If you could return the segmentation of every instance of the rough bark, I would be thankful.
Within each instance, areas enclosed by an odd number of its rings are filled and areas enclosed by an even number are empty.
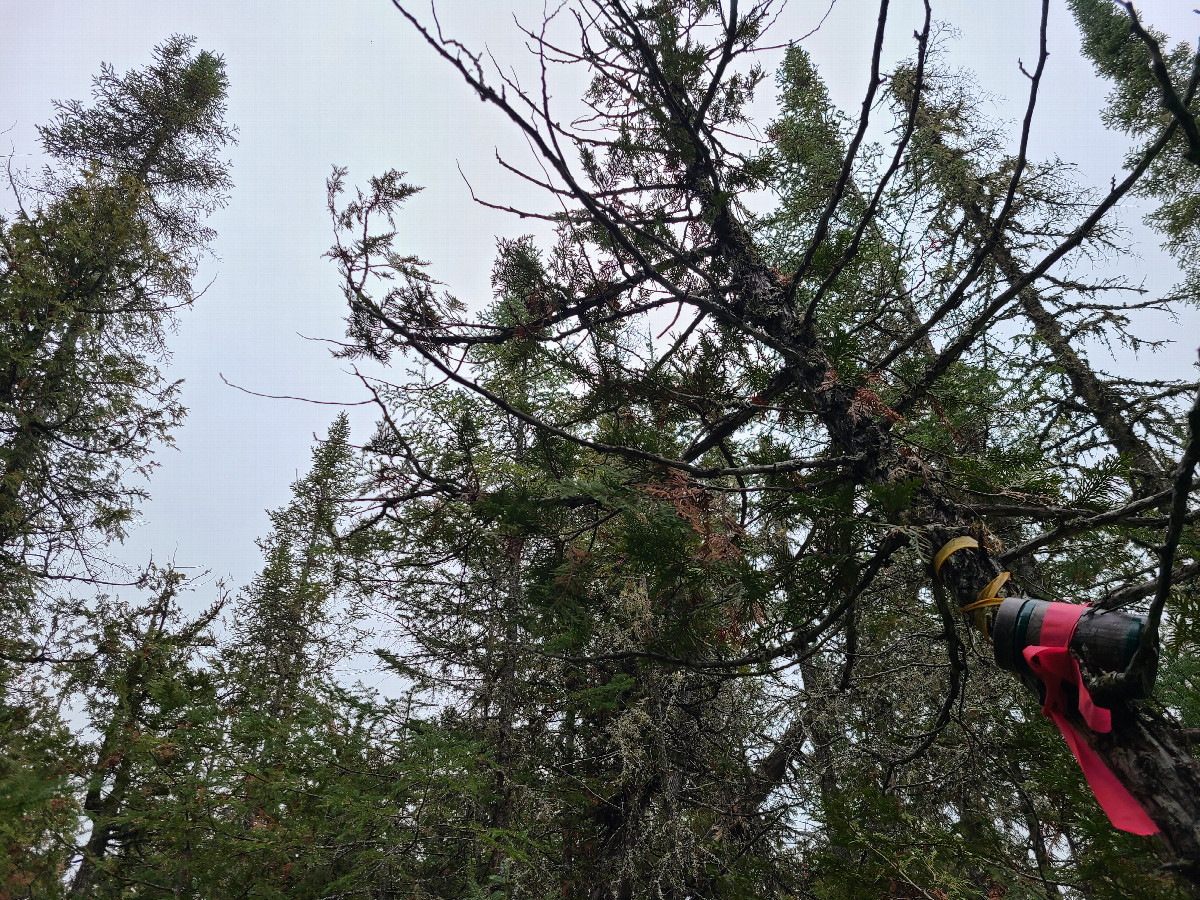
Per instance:
[[[1192,752],[1192,746],[1178,729],[1138,708],[1121,702],[1113,707],[1112,731],[1106,734],[1093,733],[1077,718],[1075,723],[1078,731],[1134,796],[1161,829],[1160,838],[1174,861],[1169,865],[1192,883],[1194,895],[1200,896],[1200,767]]]

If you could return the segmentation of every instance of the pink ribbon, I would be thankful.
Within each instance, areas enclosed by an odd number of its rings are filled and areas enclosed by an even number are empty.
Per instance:
[[[1067,704],[1063,689],[1064,685],[1074,686],[1078,691],[1078,709],[1088,727],[1099,734],[1111,731],[1111,712],[1094,703],[1083,681],[1078,662],[1068,648],[1076,627],[1086,607],[1073,604],[1054,602],[1047,606],[1040,635],[1041,645],[1023,648],[1023,655],[1032,670],[1045,686],[1044,714],[1055,722],[1078,762],[1098,802],[1116,828],[1139,835],[1149,835],[1160,831],[1141,806],[1091,748],[1065,715]]]

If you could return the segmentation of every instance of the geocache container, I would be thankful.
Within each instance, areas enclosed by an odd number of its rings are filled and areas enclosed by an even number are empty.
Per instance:
[[[1069,645],[1075,656],[1084,661],[1092,671],[1124,672],[1138,647],[1146,624],[1146,616],[1088,607],[1079,619]],[[1018,673],[1027,679],[1036,678],[1021,652],[1027,647],[1041,645],[1042,626],[1047,610],[1053,606],[1073,606],[1023,597],[1006,598],[998,608],[992,631],[995,658],[999,667]],[[1152,691],[1157,672],[1157,644],[1152,665],[1147,666],[1141,684],[1130,686],[1129,697],[1134,698],[1148,697]]]

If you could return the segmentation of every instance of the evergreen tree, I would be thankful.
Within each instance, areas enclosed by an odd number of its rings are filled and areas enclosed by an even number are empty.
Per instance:
[[[1197,57],[1188,47],[1169,50],[1130,4],[1071,0],[1086,52],[1116,88],[1106,119],[1133,138],[1128,173],[1094,196],[1027,151],[1047,51],[1030,68],[1029,110],[1015,143],[983,115],[970,82],[941,66],[927,9],[910,58],[885,71],[880,54],[893,12],[881,1],[869,90],[857,118],[835,109],[811,57],[791,45],[776,76],[778,113],[751,142],[747,105],[766,77],[752,62],[774,12],[770,3],[595,0],[577,6],[578,45],[528,32],[539,58],[587,66],[590,119],[566,127],[538,97],[490,82],[479,57],[399,10],[484,100],[501,108],[539,151],[556,203],[554,240],[500,239],[489,299],[475,316],[397,244],[399,206],[418,190],[390,171],[345,200],[343,169],[328,184],[349,317],[345,356],[417,363],[405,382],[369,381],[381,422],[361,450],[339,416],[261,542],[263,570],[235,601],[183,616],[177,572],[148,572],[141,600],[34,596],[51,575],[81,576],[132,513],[140,492],[127,481],[183,413],[161,371],[164,335],[210,233],[201,221],[227,192],[221,60],[174,37],[144,72],[100,74],[94,108],[68,103],[42,137],[59,165],[1,233],[0,543],[5,613],[22,623],[0,642],[0,896],[776,898],[1172,898],[1195,894],[1200,878],[1200,773],[1191,751],[1200,726],[1195,469],[1200,419],[1192,381],[1148,382],[1102,371],[1093,339],[1141,344],[1129,312],[1195,300]],[[1094,700],[1112,711],[1112,732],[1092,731],[1072,695],[1061,711],[1161,830],[1157,839],[1114,830],[1031,690],[993,662],[998,593],[1146,612],[1149,625],[1124,670],[1078,652]],[[1178,297],[1142,300],[1125,281],[1091,278],[1089,260],[1118,250],[1114,206],[1134,194],[1158,203],[1150,216],[1185,269]],[[393,699],[347,681],[372,645]],[[890,117],[890,147],[866,141],[875,118]]]
[[[192,301],[191,281],[199,256],[214,233],[201,222],[204,215],[223,203],[231,182],[219,154],[234,136],[224,121],[226,82],[222,58],[206,51],[193,52],[193,39],[175,36],[156,49],[151,66],[119,76],[107,66],[94,81],[94,106],[60,102],[56,121],[41,129],[42,143],[55,165],[38,186],[18,192],[16,215],[0,224],[0,565],[6,607],[29,588],[29,580],[50,574],[88,577],[97,571],[99,546],[121,534],[144,490],[135,480],[149,473],[152,451],[183,418],[177,387],[159,368],[168,356],[164,338],[178,308]]]
[[[15,214],[0,220],[0,614],[7,626],[0,642],[0,832],[4,839],[3,896],[57,896],[68,885],[89,893],[98,874],[145,843],[137,800],[159,795],[174,716],[198,673],[189,669],[204,623],[171,629],[175,575],[147,572],[160,588],[156,602],[133,611],[110,599],[88,600],[57,590],[61,585],[102,575],[105,545],[122,534],[145,490],[138,482],[153,468],[152,453],[184,416],[178,389],[160,370],[168,355],[165,338],[178,308],[192,301],[191,279],[213,233],[202,219],[224,202],[230,183],[221,152],[234,136],[224,121],[226,81],[220,56],[194,50],[191,38],[174,37],[156,49],[150,67],[119,76],[107,66],[94,81],[94,105],[59,103],[57,118],[40,133],[52,164],[36,182],[14,181]],[[76,710],[91,722],[75,737],[64,723],[73,699],[91,703]],[[82,856],[73,855],[83,823],[87,824]],[[146,672],[158,660],[166,670]]]
[[[397,849],[437,830],[454,805],[441,803],[441,794],[461,799],[464,789],[448,784],[455,743],[407,727],[412,700],[384,701],[365,689],[347,689],[334,681],[334,666],[355,648],[347,633],[354,616],[345,587],[357,553],[355,535],[347,535],[346,498],[354,488],[355,458],[343,415],[313,452],[313,470],[293,485],[293,501],[270,515],[275,529],[261,541],[265,568],[231,605],[220,601],[198,617],[184,618],[177,600],[182,578],[169,571],[146,581],[153,597],[138,607],[107,597],[76,608],[78,620],[59,629],[48,649],[47,693],[86,721],[75,736],[43,741],[48,765],[38,769],[26,762],[6,797],[23,826],[10,836],[11,866],[4,883],[10,896],[57,897],[196,896],[326,897],[333,894],[370,895],[407,883],[414,867]],[[232,607],[231,632],[218,643],[217,615]],[[43,730],[30,728],[24,744],[34,744]]]
[[[270,514],[272,532],[258,543],[266,564],[239,603],[231,658],[243,671],[239,682],[252,689],[254,699],[270,717],[286,719],[293,699],[311,679],[331,680],[334,665],[353,651],[354,610],[341,603],[352,553],[339,531],[338,523],[346,517],[346,503],[354,492],[354,453],[348,442],[349,422],[343,413],[332,425],[325,440],[314,450],[311,472],[292,485],[293,499],[288,505]]]
[[[60,668],[60,697],[80,699],[88,726],[70,748],[80,785],[85,830],[69,882],[70,895],[91,897],[122,896],[129,887],[143,882],[169,892],[174,882],[170,870],[144,864],[154,859],[166,827],[191,804],[193,792],[203,784],[203,772],[213,761],[191,754],[191,731],[214,703],[214,683],[200,652],[214,642],[209,630],[222,605],[218,602],[190,622],[182,617],[176,597],[184,579],[178,572],[152,573],[145,586],[154,592],[149,602],[139,607],[103,599],[82,614],[79,631],[68,635]]]
[[[350,312],[349,355],[416,357],[426,374],[409,387],[376,386],[384,418],[373,442],[370,527],[380,535],[374,570],[359,583],[402,625],[403,649],[391,662],[443,705],[423,726],[468,733],[481,746],[472,836],[457,871],[479,891],[505,896],[1173,897],[1195,888],[1200,847],[1200,769],[1194,759],[1196,517],[1192,473],[1200,447],[1193,381],[1147,382],[1103,373],[1088,356],[1088,339],[1125,339],[1133,307],[1171,310],[1179,298],[1127,301],[1130,282],[1088,279],[1087,260],[1115,251],[1113,207],[1135,191],[1169,201],[1157,219],[1180,242],[1194,224],[1188,136],[1196,86],[1179,80],[1194,54],[1177,50],[1160,73],[1151,43],[1106,3],[1075,4],[1090,52],[1137,105],[1132,132],[1154,136],[1106,192],[1084,192],[1060,163],[1029,159],[1029,140],[1045,59],[1045,21],[1025,121],[1014,146],[982,115],[969,83],[937,62],[928,14],[910,59],[885,72],[880,61],[890,5],[881,3],[868,93],[857,120],[833,109],[812,60],[792,46],[778,75],[780,109],[761,148],[743,141],[748,101],[765,77],[750,61],[772,16],[771,4],[601,1],[579,5],[577,45],[527,31],[539,59],[587,66],[589,119],[568,128],[536,97],[488,79],[483,59],[396,6],[481,99],[500,108],[535,147],[557,203],[555,244],[501,240],[490,307],[475,319],[413,259],[396,251],[396,208],[417,190],[390,171],[343,204],[343,171],[329,181],[338,263]],[[1123,672],[1082,660],[1095,699],[1113,711],[1112,732],[1078,731],[1160,828],[1158,840],[1114,831],[1031,692],[991,662],[997,594],[1149,610],[1147,635]],[[1155,670],[1158,638],[1171,655],[1151,703],[1136,700]],[[891,113],[891,148],[865,143],[874,116]],[[776,196],[773,211],[751,214],[748,194]],[[966,546],[933,567],[934,555],[957,537]]]

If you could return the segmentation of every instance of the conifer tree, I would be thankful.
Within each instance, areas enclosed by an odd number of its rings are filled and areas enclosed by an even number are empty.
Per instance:
[[[511,210],[552,222],[557,241],[502,240],[490,306],[475,318],[414,259],[397,250],[396,208],[416,190],[391,171],[343,203],[344,171],[329,182],[353,356],[416,358],[427,374],[410,386],[376,385],[383,420],[374,442],[369,526],[381,536],[371,596],[386,599],[407,643],[393,661],[447,707],[438,721],[479,741],[480,802],[467,812],[478,833],[461,874],[506,896],[820,896],[825,897],[1180,896],[1200,879],[1200,771],[1189,747],[1195,733],[1195,496],[1192,475],[1200,445],[1193,377],[1150,383],[1101,371],[1086,339],[1123,339],[1134,307],[1171,310],[1180,298],[1129,300],[1136,283],[1089,277],[1087,261],[1115,250],[1114,206],[1135,192],[1168,201],[1155,219],[1181,249],[1195,224],[1189,137],[1195,112],[1195,53],[1183,47],[1160,63],[1130,4],[1074,3],[1089,52],[1135,104],[1121,122],[1150,138],[1108,189],[1088,194],[1057,161],[1037,162],[1027,152],[1046,62],[1047,2],[1024,122],[1014,143],[982,115],[968,83],[939,64],[927,4],[910,59],[885,70],[881,52],[894,12],[881,2],[867,93],[856,117],[832,108],[811,58],[793,45],[778,75],[779,113],[755,144],[746,105],[766,77],[752,62],[773,14],[771,4],[596,1],[526,33],[544,73],[560,62],[589,70],[588,118],[564,125],[541,89],[531,93],[398,2],[397,8],[448,66],[528,138],[542,168],[522,174],[547,188],[561,211]],[[996,606],[1004,595],[1148,611],[1148,626],[1128,667],[1108,670],[1084,655],[1085,685],[1112,714],[1111,732],[1093,731],[1069,704],[1062,713],[1158,828],[1158,839],[1126,835],[1111,827],[1031,691],[992,662]],[[890,114],[891,147],[868,146],[870,125]],[[1161,650],[1169,659],[1151,702],[1141,701]]]
[[[341,606],[351,551],[343,542],[338,523],[345,518],[348,498],[354,494],[354,452],[348,443],[349,422],[344,413],[335,420],[326,437],[314,450],[310,473],[292,485],[293,499],[287,506],[270,513],[272,531],[258,543],[266,564],[239,603],[231,660],[243,669],[241,683],[254,692],[253,699],[269,717],[286,719],[293,697],[304,688],[305,679],[330,679],[334,665],[352,651],[353,610]]]
[[[70,895],[91,897],[120,896],[132,885],[148,880],[164,891],[172,888],[168,871],[145,863],[156,857],[164,827],[190,799],[209,760],[191,756],[191,730],[214,700],[214,685],[199,653],[214,642],[209,630],[222,605],[218,602],[191,621],[182,618],[177,598],[184,577],[171,570],[148,577],[145,587],[154,593],[148,603],[138,606],[103,600],[82,614],[80,631],[70,635],[60,664],[60,696],[81,699],[89,727],[70,749],[81,784],[81,807],[86,829],[70,879]]]
[[[348,529],[347,497],[352,494],[357,470],[344,415],[314,450],[312,470],[293,485],[293,500],[271,514],[273,531],[262,540],[264,570],[240,596],[187,619],[177,602],[183,579],[169,571],[144,584],[153,596],[136,607],[109,597],[79,607],[77,622],[61,627],[47,647],[49,693],[86,720],[75,736],[48,742],[42,770],[25,763],[6,795],[24,827],[12,831],[5,889],[15,897],[236,896],[321,897],[391,890],[414,879],[414,864],[399,848],[416,843],[418,832],[437,832],[463,790],[447,784],[453,743],[408,727],[411,702],[380,700],[373,691],[337,684],[335,669],[354,648],[352,599],[346,588],[359,551]],[[231,613],[226,635],[217,624],[222,609]],[[34,744],[44,729],[30,729],[24,744]]]
[[[186,896],[312,897],[379,895],[402,890],[421,866],[407,855],[421,831],[434,831],[452,807],[441,804],[441,794],[451,794],[446,741],[408,727],[411,699],[387,700],[360,685],[346,685],[364,663],[356,658],[363,619],[352,584],[370,532],[352,533],[349,502],[359,481],[357,450],[350,445],[348,419],[342,414],[313,450],[311,470],[293,484],[291,502],[270,513],[272,531],[259,541],[264,568],[231,605],[230,629],[218,653],[209,657],[212,699],[199,698],[181,755],[195,762],[192,778],[165,806],[153,854],[144,853],[143,883],[172,884]]]
[[[157,48],[149,67],[120,76],[107,66],[94,81],[94,105],[66,101],[40,135],[51,163],[37,180],[14,173],[13,215],[0,219],[0,615],[6,626],[0,640],[0,822],[4,843],[4,896],[57,896],[70,885],[87,894],[115,855],[145,844],[137,802],[158,795],[170,744],[168,720],[185,702],[156,692],[174,678],[200,678],[190,667],[204,623],[169,630],[176,579],[172,573],[145,573],[160,588],[156,602],[131,610],[111,598],[89,601],[61,588],[104,575],[105,545],[120,536],[142,497],[155,450],[184,416],[178,387],[160,370],[168,355],[165,339],[178,308],[192,301],[191,279],[213,233],[202,220],[224,202],[231,181],[221,153],[234,137],[224,120],[226,81],[222,58],[177,35]],[[94,705],[75,708],[91,724],[73,735],[63,718],[80,697]],[[166,669],[147,674],[154,658]],[[152,736],[138,732],[153,718]],[[82,855],[74,854],[83,827]]]
[[[121,534],[144,490],[138,482],[152,467],[151,452],[183,418],[177,387],[159,368],[168,356],[164,338],[177,309],[193,299],[191,283],[199,257],[214,234],[203,222],[205,215],[223,204],[230,185],[228,165],[219,155],[234,137],[224,120],[226,80],[222,58],[207,51],[194,52],[192,38],[176,36],[155,49],[153,64],[120,77],[108,66],[94,81],[94,105],[59,103],[57,119],[41,129],[43,145],[53,164],[42,181],[18,191],[16,215],[0,222],[0,568],[6,605],[28,588],[29,579],[50,574],[88,577],[97,573],[99,546]]]

